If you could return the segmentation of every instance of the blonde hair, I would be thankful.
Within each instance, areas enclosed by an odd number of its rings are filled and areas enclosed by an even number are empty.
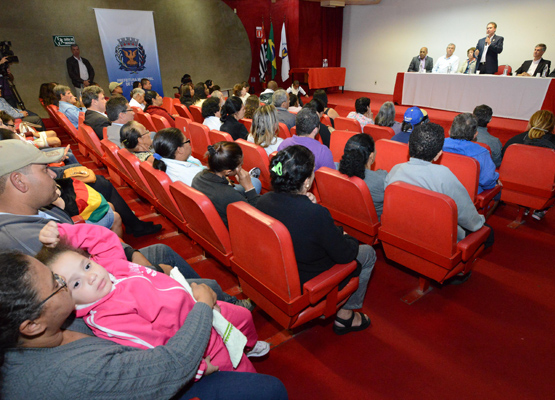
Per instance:
[[[247,99],[245,103],[245,114],[244,118],[251,119],[252,119],[255,112],[260,106],[260,101],[258,97],[254,95],[250,95]]]
[[[253,116],[251,128],[251,133],[254,139],[254,143],[264,148],[276,143],[276,139],[279,128],[279,124],[277,111],[274,105],[268,105],[260,107],[256,110]]]
[[[555,118],[554,114],[550,111],[546,110],[539,110],[532,115],[529,122],[529,126],[528,137],[531,139],[538,139],[542,137],[547,133],[552,133],[555,123]]]

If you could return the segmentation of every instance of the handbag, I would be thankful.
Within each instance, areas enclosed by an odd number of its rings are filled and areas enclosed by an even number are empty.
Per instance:
[[[77,166],[79,167],[74,167],[64,170],[63,177],[66,178],[74,178],[79,180],[85,183],[92,183],[96,182],[96,176],[92,170],[86,167],[82,166]]]

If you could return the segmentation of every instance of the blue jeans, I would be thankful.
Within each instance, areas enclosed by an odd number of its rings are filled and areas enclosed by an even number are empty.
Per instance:
[[[254,187],[257,194],[260,194],[262,188],[261,181],[257,178],[255,178],[251,177],[251,181]],[[235,190],[236,190],[243,194],[245,193],[245,189],[240,185],[237,184],[234,186]]]
[[[376,254],[372,246],[366,245],[360,245],[357,257],[357,261],[361,264],[361,271],[359,275],[359,285],[357,290],[352,294],[343,307],[343,309],[354,310],[362,308],[369,280],[376,260]]]
[[[179,394],[173,399],[188,400],[194,397],[202,399],[219,400],[288,400],[287,392],[283,384],[278,378],[267,375],[254,373],[232,372],[219,371],[204,377],[188,387],[185,392]]]

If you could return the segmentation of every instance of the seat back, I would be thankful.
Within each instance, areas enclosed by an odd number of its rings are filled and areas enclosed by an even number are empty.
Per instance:
[[[93,129],[89,126],[84,123],[79,126],[79,130],[83,139],[85,145],[89,150],[90,154],[89,155],[98,166],[102,166],[103,152],[100,145],[100,140]],[[104,128],[104,137],[106,137],[106,128]]]
[[[252,124],[252,119],[248,119],[244,118],[240,120],[239,120],[246,128],[249,133],[250,133]]]
[[[161,129],[170,128],[171,128],[171,126],[167,119],[165,117],[154,114],[150,116],[153,123],[155,129],[153,130],[156,132],[160,131]]]
[[[385,139],[382,139],[375,142],[375,161],[372,167],[373,170],[377,170],[381,169],[390,172],[395,165],[409,161],[409,151],[408,144],[398,142]]]
[[[448,167],[451,171],[463,185],[466,189],[472,201],[474,202],[478,193],[479,173],[479,163],[474,158],[449,152],[443,152],[439,159],[435,163]]]
[[[175,127],[181,130],[185,135],[188,139],[191,139],[189,129],[189,122],[192,121],[188,119],[180,116],[176,116],[175,119]]]
[[[232,142],[233,140],[232,136],[228,133],[217,130],[210,130],[209,133],[210,144],[213,145],[216,143],[223,141],[227,141]]]
[[[475,142],[479,145],[485,148],[489,151],[490,155],[490,157],[492,153],[491,148],[488,144],[479,142]]]
[[[263,190],[270,191],[272,190],[270,178],[269,165],[269,159],[265,150],[260,146],[242,139],[237,139],[236,142],[241,147],[243,154],[243,169],[248,171],[253,168],[258,167],[261,173],[259,177]]]
[[[207,148],[210,143],[209,134],[210,129],[206,126],[200,123],[194,122],[189,122],[189,130],[192,149],[192,156],[202,161],[204,158]]]
[[[226,266],[230,266],[231,248],[229,233],[213,204],[207,196],[195,189],[179,181],[170,184],[170,191],[184,218],[187,222],[188,231],[188,235],[210,253]]]
[[[326,114],[323,114],[320,120],[325,125],[331,127],[332,125],[330,117]]]
[[[78,131],[65,115],[59,111],[57,111],[56,114],[57,115],[57,119],[60,123],[60,125],[74,140],[79,141],[80,139]]]
[[[156,132],[156,129],[151,118],[151,115],[147,113],[137,113],[139,114],[135,114],[134,120],[142,124],[148,131],[152,132]]]
[[[358,133],[362,133],[362,129],[360,124],[357,120],[350,118],[337,117],[334,119],[334,123],[335,129],[340,130],[352,131]]]
[[[340,162],[344,152],[345,146],[347,142],[350,138],[359,133],[352,131],[340,130],[336,130],[331,134],[330,141],[330,149],[332,153],[334,162]]]
[[[201,124],[203,123],[204,119],[202,115],[202,111],[200,106],[191,105],[189,108],[190,111],[194,121]]]
[[[555,190],[554,186],[555,178],[555,150],[528,145],[514,144],[509,146],[505,152],[500,169],[500,180],[503,184],[503,188],[501,192],[501,199],[508,202],[517,204],[535,209],[541,209],[551,204],[555,195]]]
[[[58,126],[60,126],[60,122],[57,114],[59,111],[59,107],[53,104],[46,106],[46,109],[49,115],[51,120]]]
[[[375,142],[381,139],[391,139],[395,134],[393,129],[389,127],[384,127],[372,124],[368,124],[363,127],[363,132],[369,134],[373,138]]]
[[[168,217],[181,228],[186,231],[185,226],[185,221],[172,195],[171,195],[169,187],[172,182],[168,175],[165,172],[155,169],[150,163],[144,162],[140,164],[140,169],[145,179],[155,195],[159,205],[166,216]]]
[[[79,112],[78,119],[78,126],[82,126],[80,125],[84,122],[85,116],[85,112]]]
[[[194,121],[194,119],[191,113],[187,107],[181,103],[177,104],[174,103],[174,107],[177,112],[179,115],[180,116],[189,119],[190,121]]]
[[[278,136],[283,139],[286,139],[292,136],[286,124],[280,122],[279,125],[279,129]]]
[[[162,107],[171,115],[176,113],[174,107],[174,103],[173,98],[167,97],[163,97],[163,102]]]
[[[143,113],[143,109],[139,107],[135,106],[131,106],[131,107],[135,113],[135,114],[139,113]]]
[[[143,175],[142,171],[140,170],[140,166],[141,162],[137,157],[126,149],[122,147],[117,153],[119,156],[122,163],[131,176],[133,180],[132,186],[138,194],[149,201],[153,206],[157,205],[156,197],[155,197],[153,192]]]
[[[106,138],[100,141],[101,147],[103,150],[107,160],[124,180],[131,185],[132,185],[134,181],[131,175],[121,161],[118,152],[120,149],[116,144]]]
[[[498,68],[497,72],[494,73],[494,75],[502,75],[504,71],[505,67],[508,67],[508,71],[507,74],[510,75],[512,74],[512,69],[510,65],[499,65]]]
[[[343,226],[345,231],[362,242],[372,245],[376,243],[380,224],[376,212],[369,188],[363,180],[357,177],[349,177],[327,167],[322,167],[315,172],[315,179],[317,186],[320,199],[320,204],[328,209],[334,219],[339,225]]]

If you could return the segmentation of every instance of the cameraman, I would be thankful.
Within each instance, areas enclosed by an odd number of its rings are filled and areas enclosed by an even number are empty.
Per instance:
[[[9,56],[5,56],[0,59],[0,89],[2,89],[4,94],[4,98],[12,107],[17,108],[17,100],[14,94],[9,81],[13,82],[14,78],[9,69]]]

